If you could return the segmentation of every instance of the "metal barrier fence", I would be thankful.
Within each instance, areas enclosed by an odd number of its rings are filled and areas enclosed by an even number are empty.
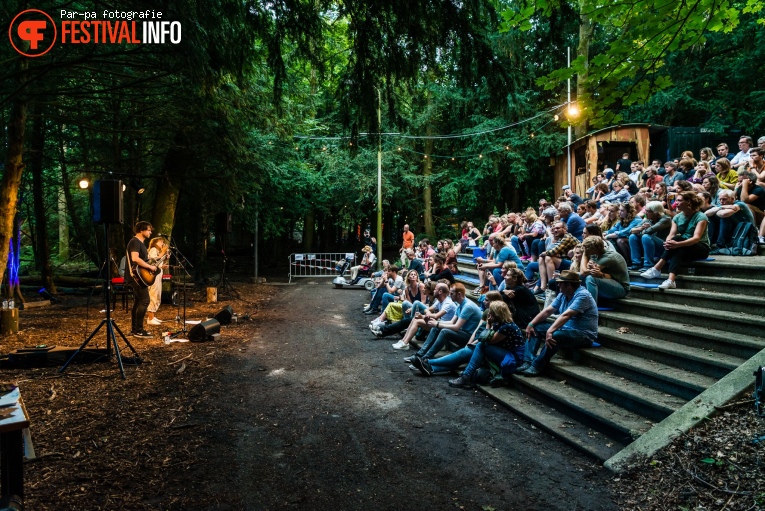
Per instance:
[[[355,265],[356,257],[355,253],[321,253],[299,254],[294,253],[289,255],[289,282],[291,283],[292,278],[305,277],[334,277],[339,275],[336,265],[343,263],[346,256],[353,256],[353,262],[349,265],[345,273],[349,272],[351,266]]]

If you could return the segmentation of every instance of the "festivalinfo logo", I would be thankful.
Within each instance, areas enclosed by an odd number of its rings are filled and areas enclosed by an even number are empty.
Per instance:
[[[58,24],[51,15],[38,9],[27,9],[16,15],[9,27],[9,37],[11,45],[20,54],[27,57],[39,57],[45,55],[57,44],[75,45],[102,44],[179,44],[182,39],[182,22],[166,20],[163,12],[151,9],[140,11],[107,10],[97,11],[75,11],[62,9],[54,14],[59,19]]]

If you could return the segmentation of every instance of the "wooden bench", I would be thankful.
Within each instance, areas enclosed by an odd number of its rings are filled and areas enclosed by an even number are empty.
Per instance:
[[[23,463],[24,451],[23,430],[28,429],[30,422],[20,395],[18,395],[18,399],[12,398],[10,406],[4,406],[0,410],[11,411],[10,415],[3,415],[0,419],[0,506],[6,507],[11,503],[23,505],[24,488],[23,479]],[[18,394],[18,388],[14,390],[0,391],[0,404],[14,393]]]

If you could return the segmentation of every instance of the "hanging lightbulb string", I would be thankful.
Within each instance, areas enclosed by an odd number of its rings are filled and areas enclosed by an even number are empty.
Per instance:
[[[549,108],[531,117],[516,122],[501,126],[480,131],[459,134],[439,135],[407,135],[393,132],[375,133],[359,133],[357,138],[361,138],[375,136],[408,139],[429,140],[448,139],[465,138],[478,136],[504,130],[525,124],[552,112],[566,107],[570,103],[562,103]],[[351,136],[327,136],[305,135],[294,135],[293,138],[307,140],[349,140],[355,138]]]

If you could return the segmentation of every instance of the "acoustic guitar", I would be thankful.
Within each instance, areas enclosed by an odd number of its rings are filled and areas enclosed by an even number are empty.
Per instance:
[[[133,275],[137,283],[142,287],[149,287],[153,285],[156,280],[157,275],[161,272],[161,267],[169,255],[169,252],[156,260],[148,260],[149,264],[156,266],[156,270],[153,272],[150,270],[141,266],[133,265]]]

